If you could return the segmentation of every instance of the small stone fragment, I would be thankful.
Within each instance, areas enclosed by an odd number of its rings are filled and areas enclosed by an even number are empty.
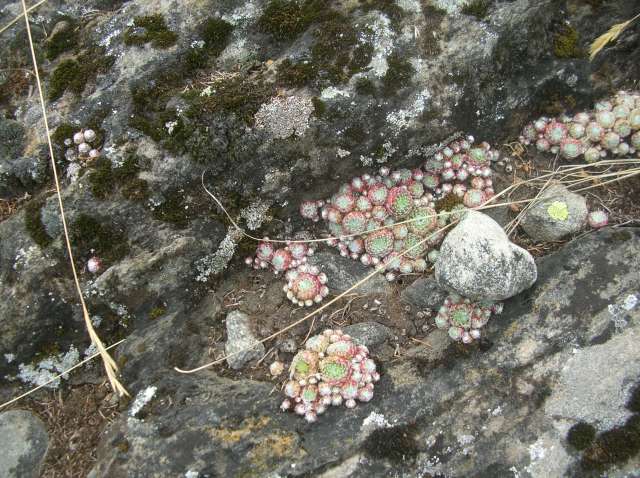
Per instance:
[[[264,355],[265,351],[264,345],[260,343],[253,333],[250,323],[250,318],[245,314],[239,311],[233,311],[228,314],[226,318],[227,340],[225,347],[225,354],[229,356],[227,360],[228,365],[233,369],[240,369],[250,361],[259,359]]]

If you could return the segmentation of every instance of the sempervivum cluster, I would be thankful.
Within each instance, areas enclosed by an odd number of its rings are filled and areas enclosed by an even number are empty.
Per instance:
[[[313,255],[315,250],[303,242],[291,241],[283,248],[276,248],[267,238],[258,244],[255,257],[247,257],[244,262],[255,269],[264,269],[271,268],[277,276],[283,271],[286,283],[283,288],[289,299],[295,304],[301,306],[310,306],[321,301],[329,292],[326,275],[320,272],[318,268],[307,264],[307,257]]]
[[[339,406],[343,404],[348,408],[355,408],[357,401],[368,402],[373,398],[374,383],[380,379],[375,362],[369,358],[367,347],[354,343],[349,335],[344,334],[339,330],[327,329],[321,334],[312,337],[306,342],[305,349],[298,352],[292,360],[289,379],[284,386],[284,392],[287,397],[281,404],[281,410],[292,410],[297,414],[304,416],[308,422],[313,422],[330,406]]]
[[[68,138],[63,141],[67,149],[65,152],[65,156],[68,161],[74,161],[78,159],[95,158],[101,154],[98,149],[93,148],[91,144],[96,140],[97,136],[94,130],[90,129],[84,129],[75,133],[72,138]]]
[[[574,159],[583,155],[586,162],[592,163],[604,158],[609,154],[620,156],[633,154],[640,149],[640,93],[620,91],[613,98],[596,103],[593,111],[578,113],[572,117],[550,118],[542,117],[524,127],[520,140],[525,145],[534,144],[539,151],[557,153],[566,159]]]
[[[434,232],[448,223],[449,215],[438,215],[435,209],[435,201],[449,195],[459,196],[466,207],[477,207],[494,195],[492,180],[491,162],[499,160],[499,154],[486,143],[472,147],[473,137],[449,143],[426,162],[422,168],[413,170],[401,169],[392,172],[384,166],[376,175],[365,174],[354,178],[347,184],[342,185],[334,196],[327,200],[304,201],[300,207],[300,213],[304,218],[316,221],[323,218],[332,237],[327,243],[338,248],[343,256],[347,256],[385,271],[388,279],[393,280],[397,273],[423,272],[427,266],[426,257],[430,248],[436,247],[445,235]],[[398,256],[409,249],[403,257]]]
[[[291,269],[295,269],[300,265],[306,263],[307,257],[313,255],[315,250],[303,242],[291,241],[283,248],[277,248],[265,237],[263,241],[258,244],[255,257],[247,257],[244,262],[255,269],[264,269],[271,268],[277,276],[281,272],[285,272]]]
[[[450,294],[445,300],[438,312],[435,321],[437,327],[443,329],[448,329],[448,334],[453,340],[460,341],[467,344],[479,339],[481,335],[480,330],[488,321],[493,313],[498,314],[502,311],[502,303],[482,302],[475,303],[456,294]]]
[[[325,274],[320,272],[319,267],[303,264],[294,269],[288,270],[285,275],[287,282],[283,289],[287,296],[294,304],[302,306],[309,306],[321,302],[323,298],[327,296],[329,292],[328,286],[324,285],[328,282]]]

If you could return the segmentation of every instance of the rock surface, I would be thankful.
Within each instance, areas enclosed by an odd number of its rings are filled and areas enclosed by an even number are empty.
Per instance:
[[[49,438],[44,424],[40,419],[28,411],[17,410],[0,413],[0,453],[0,476],[8,478],[36,478],[40,476],[40,472],[47,451]]]
[[[461,0],[296,2],[316,9],[270,16],[274,7],[290,2],[246,1],[88,0],[84,2],[45,2],[30,14],[68,220],[81,283],[96,330],[107,344],[126,338],[113,352],[131,396],[157,386],[156,394],[137,417],[120,416],[102,442],[93,477],[144,476],[470,476],[583,476],[582,455],[566,445],[565,430],[578,419],[593,420],[598,428],[630,420],[626,405],[634,370],[625,367],[600,382],[621,388],[604,402],[590,399],[586,367],[562,371],[578,349],[601,364],[609,342],[626,352],[637,325],[636,308],[627,308],[638,247],[636,230],[625,241],[608,231],[585,238],[540,263],[540,283],[508,302],[505,315],[490,322],[485,339],[469,349],[451,345],[443,331],[431,332],[432,320],[401,292],[407,277],[388,284],[380,274],[361,288],[349,307],[334,316],[332,308],[317,316],[314,327],[376,320],[395,334],[375,347],[384,374],[373,401],[352,411],[333,410],[312,427],[277,410],[281,398],[263,366],[233,370],[224,363],[195,375],[180,375],[173,368],[189,369],[223,356],[227,334],[224,319],[231,309],[249,313],[258,337],[266,337],[305,314],[282,299],[280,279],[264,271],[248,271],[242,260],[256,245],[241,235],[202,187],[201,179],[243,229],[256,237],[291,238],[303,230],[318,239],[328,232],[320,224],[301,220],[298,207],[305,198],[330,198],[345,181],[380,167],[417,169],[447,137],[470,134],[501,149],[504,157],[526,122],[539,115],[572,114],[617,89],[636,88],[640,70],[640,38],[631,27],[591,63],[584,53],[599,34],[637,14],[637,1],[530,0],[467,2]],[[20,371],[74,351],[79,360],[90,348],[64,246],[37,96],[23,21],[1,33],[0,60],[0,402],[24,391]],[[345,290],[373,270],[329,251],[320,242],[317,252],[329,276],[332,295]],[[64,140],[86,126],[97,132],[98,160],[67,161]],[[266,346],[283,361],[301,344],[311,325],[306,321]],[[493,188],[498,192],[522,174],[520,160],[508,165],[494,164]],[[0,29],[22,11],[20,1],[6,0],[0,7]],[[72,374],[73,385],[102,379],[97,365],[91,375],[84,366]],[[93,254],[102,258],[103,268],[95,275],[85,268]],[[564,400],[572,393],[591,407],[579,412]],[[621,476],[637,467],[637,458],[608,473]],[[507,221],[513,211],[501,209],[495,220]],[[603,298],[585,297],[597,289]],[[522,158],[527,165],[533,147]]]
[[[427,473],[436,476],[506,477],[515,474],[540,478],[554,476],[596,477],[606,468],[610,477],[632,476],[640,464],[637,457],[611,464],[592,464],[593,450],[577,451],[567,441],[568,428],[582,420],[594,426],[598,435],[612,431],[634,413],[627,408],[633,389],[640,384],[636,350],[628,345],[640,334],[640,306],[627,298],[639,293],[637,281],[640,229],[605,229],[578,239],[538,263],[539,279],[529,291],[505,302],[505,312],[487,324],[485,341],[470,348],[452,344],[443,349],[427,349],[420,357],[402,359],[385,364],[373,400],[352,410],[332,409],[311,426],[293,415],[278,412],[279,395],[269,393],[273,385],[249,380],[234,381],[206,373],[199,376],[165,375],[158,382],[157,401],[144,420],[121,419],[116,421],[101,446],[92,477],[139,475],[150,476],[181,475],[190,470],[204,475],[233,476],[259,473],[264,476],[419,476]],[[607,380],[587,362],[600,365],[615,350],[615,363],[629,362]],[[616,388],[603,394],[608,385]]]
[[[344,292],[373,272],[373,269],[369,268],[358,262],[331,252],[321,252],[316,254],[309,259],[309,263],[318,266],[327,276],[328,280],[327,284],[331,291],[338,293]],[[353,290],[353,292],[364,294],[388,293],[390,288],[389,284],[382,274],[375,274],[371,279]]]
[[[435,278],[441,286],[473,300],[490,300],[499,301],[512,297],[532,286],[537,277],[536,266],[532,256],[525,250],[510,242],[503,229],[492,219],[478,211],[469,211],[460,222],[447,236],[441,245],[439,257],[435,267]]]
[[[261,359],[265,352],[264,344],[256,344],[259,340],[255,335],[251,327],[251,320],[248,315],[238,311],[233,311],[228,314],[226,318],[227,340],[225,347],[225,355],[232,355],[227,358],[228,365],[233,369],[239,369],[245,366],[249,361]]]
[[[358,343],[366,346],[367,347],[374,347],[381,344],[389,338],[393,337],[393,331],[382,324],[375,322],[363,322],[351,325],[344,328],[344,333],[348,334]]]
[[[416,280],[410,285],[402,291],[402,298],[409,303],[421,309],[426,309],[437,310],[442,304],[448,295],[448,293],[437,281],[432,275],[425,277],[421,277]]]
[[[548,187],[533,206],[525,212],[520,223],[529,237],[536,241],[556,241],[581,231],[586,224],[588,212],[586,200],[583,196],[569,191],[564,185],[556,184]]]

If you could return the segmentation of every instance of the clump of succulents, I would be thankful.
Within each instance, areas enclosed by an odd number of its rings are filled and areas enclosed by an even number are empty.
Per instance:
[[[255,257],[247,257],[244,262],[255,269],[264,269],[271,268],[276,275],[284,272],[285,284],[283,289],[289,299],[295,304],[301,306],[310,306],[323,300],[329,293],[326,274],[320,272],[319,268],[307,264],[307,258],[314,254],[315,250],[304,242],[292,241],[282,248],[276,248],[273,243],[265,239],[258,244]]]
[[[539,151],[560,154],[563,158],[571,160],[583,156],[586,162],[593,163],[605,158],[610,155],[623,156],[636,153],[640,148],[640,92],[619,91],[614,97],[596,103],[593,111],[580,112],[572,116],[565,115],[558,118],[542,117],[525,126],[519,139],[525,145],[534,144]]]
[[[355,408],[357,401],[368,402],[373,398],[374,384],[380,377],[375,363],[369,356],[368,350],[365,346],[356,344],[351,337],[340,330],[326,329],[321,334],[310,337],[307,341],[304,349],[299,351],[294,357],[289,368],[289,379],[284,385],[284,392],[287,398],[281,404],[282,411],[290,410],[303,417],[309,422],[315,422],[318,416],[325,412],[329,406],[338,406],[343,405],[348,408]]]
[[[65,152],[65,158],[69,161],[75,161],[79,159],[95,158],[99,156],[101,152],[97,149],[93,148],[91,144],[96,140],[97,135],[93,129],[82,129],[74,134],[72,138],[67,138],[64,140],[64,144],[67,148]]]
[[[594,210],[589,213],[587,217],[588,224],[593,228],[596,229],[604,227],[608,224],[608,220],[609,218],[607,212],[600,210]]]
[[[366,174],[352,178],[350,182],[341,186],[336,194],[329,199],[304,201],[300,206],[300,213],[303,218],[315,221],[324,220],[331,238],[327,241],[329,245],[337,247],[341,254],[377,268],[386,274],[387,280],[394,280],[398,273],[422,272],[426,270],[429,252],[435,250],[444,237],[443,233],[435,232],[460,215],[460,209],[478,207],[494,195],[491,164],[499,159],[499,153],[485,143],[473,146],[473,136],[452,142],[430,157],[421,168],[391,171],[384,166],[374,175]],[[451,210],[436,210],[436,202],[448,196],[457,198]]]
[[[438,328],[443,329],[447,329],[449,335],[453,340],[462,342],[468,344],[481,337],[480,329],[486,325],[492,314],[499,314],[502,310],[502,303],[496,303],[487,301],[479,302],[474,302],[457,294],[452,293],[445,300],[443,304],[440,308],[435,318],[435,323]]]

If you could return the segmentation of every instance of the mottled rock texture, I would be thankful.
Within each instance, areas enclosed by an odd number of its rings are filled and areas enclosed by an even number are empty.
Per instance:
[[[446,348],[429,349],[419,358],[406,358],[386,364],[373,401],[352,411],[333,409],[312,426],[291,415],[278,412],[279,395],[269,395],[272,385],[248,380],[233,381],[208,373],[195,377],[170,374],[155,380],[158,390],[156,405],[143,420],[118,419],[103,442],[93,477],[134,475],[157,476],[185,473],[188,469],[213,476],[241,476],[245,474],[292,476],[321,476],[333,469],[336,476],[415,476],[424,473],[448,476],[508,476],[512,469],[525,476],[600,476],[583,463],[587,452],[576,451],[567,441],[568,428],[581,421],[588,422],[601,434],[622,424],[635,413],[626,408],[634,386],[640,383],[635,348],[628,346],[640,332],[640,306],[623,311],[626,327],[618,329],[610,311],[623,304],[628,296],[637,293],[639,229],[608,229],[584,236],[538,262],[539,280],[530,290],[506,302],[504,313],[488,322],[485,341],[472,348],[451,344]],[[623,476],[637,467],[637,459],[617,463],[608,476]],[[622,364],[605,379],[606,368],[593,369],[609,354],[619,355],[609,360]],[[375,430],[370,424],[374,412],[394,427]],[[147,377],[155,366],[152,361],[143,366]],[[127,452],[122,452],[122,443],[128,443]]]
[[[435,266],[435,278],[441,286],[473,300],[503,300],[512,297],[530,287],[536,281],[537,273],[535,262],[530,253],[511,242],[499,224],[485,214],[475,211],[468,211],[460,222],[447,236],[441,246],[439,256]]]

